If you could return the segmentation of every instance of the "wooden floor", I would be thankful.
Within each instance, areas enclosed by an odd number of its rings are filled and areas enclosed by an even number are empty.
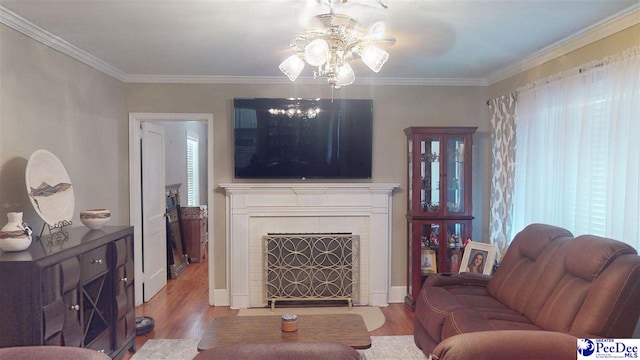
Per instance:
[[[136,317],[149,316],[155,319],[155,330],[147,334],[136,337],[136,349],[140,348],[149,339],[159,338],[170,339],[182,339],[186,338],[199,339],[214,318],[237,315],[238,310],[233,310],[228,307],[216,307],[208,305],[208,274],[207,262],[190,264],[184,272],[175,280],[169,280],[167,286],[148,302],[136,307]],[[385,324],[380,328],[370,333],[372,336],[413,335],[413,313],[405,308],[404,304],[391,304],[387,307],[381,308],[386,318]],[[123,359],[130,360],[131,354],[126,354]]]

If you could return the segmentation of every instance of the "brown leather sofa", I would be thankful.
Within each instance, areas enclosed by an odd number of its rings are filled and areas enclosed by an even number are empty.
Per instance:
[[[111,360],[110,357],[103,353],[90,349],[67,346],[23,346],[19,347],[12,347],[0,348],[0,360],[33,360],[37,359],[56,360]]]
[[[514,239],[493,276],[468,273],[456,274],[435,274],[426,279],[416,304],[414,335],[416,345],[435,360],[461,359],[576,359],[578,338],[631,338],[640,312],[640,258],[631,246],[615,240],[589,235],[575,237],[567,230],[549,225],[533,224],[521,231]]]

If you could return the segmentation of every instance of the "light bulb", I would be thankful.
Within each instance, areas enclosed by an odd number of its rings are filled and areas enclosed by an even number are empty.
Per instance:
[[[279,69],[292,81],[295,81],[302,71],[305,65],[304,61],[297,55],[292,55],[286,59],[279,65]]]
[[[355,75],[351,67],[348,63],[344,63],[344,64],[336,69],[336,78],[338,86],[344,86],[352,84],[355,80]]]
[[[305,47],[304,58],[306,62],[313,66],[319,66],[327,62],[329,58],[329,46],[327,42],[323,39],[316,39],[312,41]]]
[[[387,60],[389,56],[387,52],[375,46],[370,45],[362,51],[361,56],[363,61],[371,70],[375,72],[379,72],[384,64]]]

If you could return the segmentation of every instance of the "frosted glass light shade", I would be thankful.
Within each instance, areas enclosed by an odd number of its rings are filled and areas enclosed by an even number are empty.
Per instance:
[[[328,61],[330,54],[328,42],[323,39],[315,39],[308,44],[305,49],[304,57],[306,62],[313,66],[319,66],[323,64]]]
[[[279,69],[292,81],[295,81],[302,71],[305,65],[304,61],[297,55],[292,55],[286,59],[279,65]]]
[[[375,72],[379,72],[384,64],[387,60],[389,56],[387,52],[375,46],[371,45],[362,51],[361,57],[363,61],[371,70]]]
[[[355,75],[353,71],[351,66],[347,63],[345,63],[345,64],[336,69],[336,75],[337,85],[342,86],[344,86],[352,84],[355,80]]]

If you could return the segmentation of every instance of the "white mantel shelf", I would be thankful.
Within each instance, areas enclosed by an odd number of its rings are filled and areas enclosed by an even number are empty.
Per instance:
[[[295,232],[314,232],[325,231],[336,232],[349,231],[366,233],[361,262],[361,300],[363,305],[387,306],[389,301],[390,277],[391,210],[391,193],[400,185],[391,183],[293,183],[228,183],[218,185],[226,191],[227,227],[227,240],[228,288],[231,308],[244,308],[255,306],[261,301],[260,254],[255,240],[268,231]],[[354,229],[348,229],[350,223],[354,224]]]

